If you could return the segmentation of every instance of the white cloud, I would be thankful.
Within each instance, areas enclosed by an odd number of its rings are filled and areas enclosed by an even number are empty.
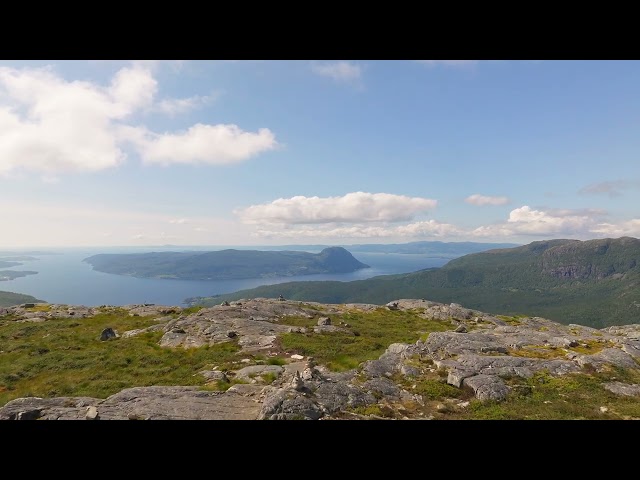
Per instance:
[[[340,62],[328,63],[311,63],[311,70],[318,75],[325,76],[337,81],[341,81],[348,82],[358,80],[361,78],[362,70],[359,65],[345,61],[338,61]]]
[[[137,131],[142,135],[132,139],[144,163],[151,164],[155,163],[166,165],[175,163],[186,164],[206,164],[213,165],[237,163],[245,160],[265,151],[274,149],[278,144],[273,133],[267,128],[259,129],[257,133],[243,131],[236,125],[214,125],[196,124],[185,132],[159,135],[146,131]]]
[[[211,104],[219,95],[215,93],[208,96],[200,96],[196,95],[191,97],[178,99],[169,98],[158,102],[154,109],[159,112],[172,116],[185,113],[192,110]]]
[[[438,201],[430,199],[383,193],[352,192],[340,197],[313,197],[297,196],[287,199],[281,198],[267,204],[253,205],[243,209],[238,209],[234,212],[246,223],[253,224],[269,223],[274,224],[317,224],[337,222],[394,222],[410,220],[417,214],[428,211],[436,207]]]
[[[465,203],[466,202],[470,204],[479,206],[492,205],[504,205],[509,203],[510,201],[508,197],[500,196],[485,196],[478,194],[473,194],[465,199]]]
[[[188,219],[182,218],[178,219],[173,219],[169,220],[169,223],[172,224],[183,224],[188,223]]]
[[[477,60],[414,60],[417,62],[430,67],[441,66],[459,68],[466,68],[474,66],[480,62]]]
[[[153,77],[150,69],[145,67],[143,64],[138,63],[130,67],[126,67],[121,69],[116,73],[108,90],[108,92],[115,103],[123,109],[123,115],[131,114],[133,111],[151,106],[155,95],[158,89],[157,82]]]
[[[633,220],[624,221],[618,224],[602,223],[591,230],[592,232],[612,237],[627,236],[640,237],[640,219],[631,219]]]
[[[532,209],[528,206],[522,206],[511,211],[506,223],[479,227],[471,231],[471,235],[480,237],[491,236],[511,236],[520,235],[543,236],[568,235],[588,235],[598,223],[598,218],[603,215],[601,210],[570,210],[566,209],[558,210],[549,209],[541,210]]]
[[[266,128],[254,132],[245,132],[235,125],[216,125],[196,124],[185,132],[157,134],[138,124],[127,123],[128,118],[138,112],[159,110],[175,114],[210,101],[211,97],[193,97],[185,99],[165,99],[156,106],[153,102],[159,86],[153,75],[153,63],[136,62],[117,71],[107,86],[87,81],[68,81],[59,76],[52,67],[40,68],[21,68],[0,67],[0,175],[5,176],[19,172],[37,172],[51,178],[62,172],[95,171],[116,167],[126,160],[126,153],[122,149],[125,142],[132,142],[146,163],[196,163],[217,164],[243,161],[277,145],[274,134]]]
[[[252,236],[271,238],[325,238],[342,239],[355,238],[359,239],[366,238],[437,238],[451,236],[462,233],[460,229],[450,224],[441,223],[432,220],[428,221],[418,222],[397,226],[375,226],[360,224],[345,226],[338,226],[334,224],[309,226],[300,228],[286,228],[279,230],[258,229]]]

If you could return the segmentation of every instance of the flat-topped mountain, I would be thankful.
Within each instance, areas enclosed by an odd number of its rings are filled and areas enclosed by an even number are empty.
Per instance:
[[[599,327],[640,322],[640,240],[629,237],[583,241],[562,239],[536,242],[523,246],[471,254],[452,260],[439,269],[429,269],[407,274],[382,276],[351,282],[293,282],[250,289],[199,301],[204,305],[243,298],[276,296],[280,293],[290,299],[336,303],[357,302],[380,303],[401,297],[428,298],[442,302],[461,301],[472,308],[514,314],[539,315],[564,323],[575,323]]]
[[[454,419],[640,419],[640,324],[596,329],[578,325],[564,325],[538,317],[518,317],[494,315],[456,305],[401,298],[384,306],[368,304],[324,304],[262,298],[249,299],[207,308],[143,305],[89,307],[64,305],[29,304],[0,310],[0,419]]]
[[[89,257],[83,260],[92,265],[94,269],[101,272],[145,278],[165,278],[199,280],[223,280],[304,275],[324,273],[346,273],[369,267],[356,259],[346,249],[339,247],[329,247],[316,254],[298,251],[273,251],[239,250],[231,249],[207,252],[194,251],[186,252],[162,252],[123,254],[100,254]]]

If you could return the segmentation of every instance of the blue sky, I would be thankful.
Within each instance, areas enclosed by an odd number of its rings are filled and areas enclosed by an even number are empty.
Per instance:
[[[636,61],[77,61],[0,62],[0,246],[161,245],[228,245],[390,243],[422,240],[526,242],[549,238],[588,238],[640,236],[640,134],[640,62]]]

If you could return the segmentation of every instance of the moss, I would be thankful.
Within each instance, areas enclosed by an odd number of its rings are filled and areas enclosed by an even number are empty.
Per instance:
[[[147,327],[156,324],[153,317],[130,317],[127,311],[116,308],[85,319],[53,319],[40,323],[9,323],[0,327],[0,350],[4,351],[0,356],[0,406],[15,398],[27,396],[51,397],[56,396],[86,396],[104,398],[128,387],[155,385],[202,385],[206,379],[196,374],[210,364],[219,365],[222,370],[234,360],[239,349],[237,343],[231,342],[191,349],[164,349],[157,344],[163,332],[150,332],[129,338],[106,342],[99,341],[100,332],[109,326],[120,332]]]

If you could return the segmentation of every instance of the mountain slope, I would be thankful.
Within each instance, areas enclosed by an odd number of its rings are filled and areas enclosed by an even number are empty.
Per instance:
[[[92,265],[94,269],[101,272],[147,278],[151,277],[202,280],[222,280],[279,276],[290,276],[323,273],[345,273],[369,267],[354,258],[348,251],[340,247],[330,247],[317,254],[297,251],[283,251],[227,250],[207,252],[156,252],[140,254],[101,254],[88,257],[84,261]]]
[[[37,299],[33,296],[10,292],[0,291],[0,307],[5,307],[27,303],[37,303],[42,301]]]
[[[294,282],[257,288],[214,297],[208,303],[242,298],[284,296],[291,299],[337,303],[356,302],[382,303],[397,298],[427,298],[442,302],[462,302],[470,307],[508,314],[522,314],[543,316],[565,324],[572,323],[601,327],[617,324],[640,323],[640,240],[628,237],[616,239],[603,239],[584,241],[562,239],[536,242],[515,248],[493,250],[467,255],[451,261],[440,269],[423,270],[407,274],[376,277],[370,279],[351,282]]]

